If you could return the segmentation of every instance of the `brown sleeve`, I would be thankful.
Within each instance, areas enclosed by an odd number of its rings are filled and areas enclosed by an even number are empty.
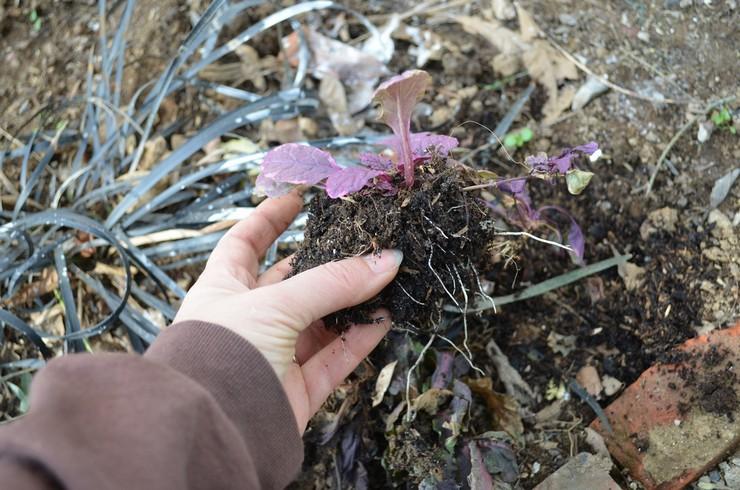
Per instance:
[[[294,416],[277,376],[264,358],[251,344],[232,332],[217,325],[199,322],[183,322],[165,330],[143,357],[125,354],[73,355],[53,360],[33,380],[30,412],[21,419],[0,428],[0,481],[3,488],[54,489],[58,488],[81,489],[153,488],[160,489],[275,489],[285,487],[296,475],[303,457],[303,447]]]

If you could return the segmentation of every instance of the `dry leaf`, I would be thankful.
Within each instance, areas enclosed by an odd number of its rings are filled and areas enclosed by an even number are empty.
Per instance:
[[[543,109],[544,119],[545,124],[550,124],[570,105],[575,94],[575,87],[565,87],[561,93],[558,89],[559,83],[567,79],[574,80],[578,78],[578,72],[576,66],[570,61],[564,57],[544,40],[535,40],[530,50],[526,51],[523,56],[523,62],[531,77],[543,86],[548,96],[548,100]]]
[[[496,19],[504,21],[513,19],[516,17],[517,13],[515,9],[510,0],[492,0],[491,4],[493,13]]]
[[[453,394],[452,391],[445,389],[430,388],[412,401],[412,411],[415,412],[424,411],[430,415],[437,415],[440,406],[448,401]]]
[[[324,103],[333,126],[341,136],[346,136],[355,134],[363,127],[363,119],[353,119],[350,115],[347,102],[347,98],[344,87],[338,78],[332,74],[326,74],[321,80],[319,88],[319,98]]]
[[[629,262],[623,262],[618,265],[618,273],[623,280],[626,288],[629,291],[633,291],[639,289],[644,282],[645,269]]]
[[[486,21],[476,17],[464,16],[454,16],[453,19],[459,23],[466,32],[482,36],[503,54],[515,54],[525,52],[529,46],[520,37],[517,33],[509,29],[496,21]]]
[[[303,33],[311,51],[311,62],[309,69],[314,77],[321,80],[329,73],[342,82],[347,92],[348,112],[354,114],[368,106],[371,102],[374,89],[382,75],[386,75],[388,71],[384,64],[376,57],[350,45],[330,38],[310,29],[306,28]],[[292,65],[297,66],[299,54],[299,42],[298,35],[294,32],[282,40],[288,60]]]
[[[495,366],[499,378],[504,385],[508,394],[513,397],[520,403],[524,405],[529,405],[534,401],[535,395],[532,389],[521,376],[511,365],[506,357],[492,338],[486,347],[487,352],[491,358]]]
[[[516,7],[520,29],[520,35],[525,42],[529,42],[539,37],[540,29],[528,11],[517,4]]]
[[[470,379],[465,382],[471,389],[475,393],[484,399],[492,417],[492,422],[495,429],[501,429],[505,431],[516,440],[520,440],[524,430],[523,425],[519,411],[519,405],[514,398],[494,391],[491,378],[481,378],[477,379]]]
[[[374,407],[380,404],[392,380],[394,371],[398,361],[396,360],[384,366],[378,375],[376,382],[375,389],[372,399],[372,406]]]

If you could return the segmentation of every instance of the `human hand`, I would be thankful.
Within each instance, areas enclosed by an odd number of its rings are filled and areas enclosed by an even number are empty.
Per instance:
[[[376,321],[369,325],[354,325],[340,338],[324,328],[321,318],[338,310],[359,304],[373,297],[395,277],[402,259],[401,251],[385,250],[379,255],[352,258],[325,264],[283,280],[290,270],[290,257],[280,261],[262,274],[258,275],[260,258],[279,235],[288,227],[302,207],[303,201],[298,193],[294,192],[284,197],[267,199],[245,220],[234,225],[222,238],[214,249],[202,274],[187,294],[174,321],[199,320],[218,324],[239,334],[259,350],[274,369],[282,383],[296,418],[299,430],[302,434],[309,420],[330,394],[376,346],[391,327],[390,315],[385,309],[378,310],[373,317]]]

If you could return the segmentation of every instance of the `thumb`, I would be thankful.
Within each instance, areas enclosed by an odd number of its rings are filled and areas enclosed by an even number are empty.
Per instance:
[[[299,321],[301,329],[322,318],[336,311],[356,305],[372,298],[394,279],[404,256],[400,250],[387,249],[378,254],[374,254],[327,263],[296,275],[286,280],[262,289],[268,289],[269,295],[277,299],[283,298],[286,304],[292,304],[291,308]]]

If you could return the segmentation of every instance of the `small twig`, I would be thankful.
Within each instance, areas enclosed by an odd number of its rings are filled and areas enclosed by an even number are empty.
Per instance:
[[[646,197],[650,195],[653,186],[662,164],[673,147],[685,132],[702,117],[704,117],[708,112],[725,103],[730,102],[736,98],[736,96],[729,96],[715,101],[708,104],[701,112],[694,115],[685,123],[671,139],[662,152],[650,177],[645,194]]]
[[[436,333],[431,335],[429,340],[420,353],[418,357],[407,373],[406,386],[405,394],[407,406],[406,420],[409,422],[412,420],[412,406],[410,398],[410,389],[411,377],[413,373],[417,368],[422,361],[424,356],[431,346],[433,342],[436,337]]]

